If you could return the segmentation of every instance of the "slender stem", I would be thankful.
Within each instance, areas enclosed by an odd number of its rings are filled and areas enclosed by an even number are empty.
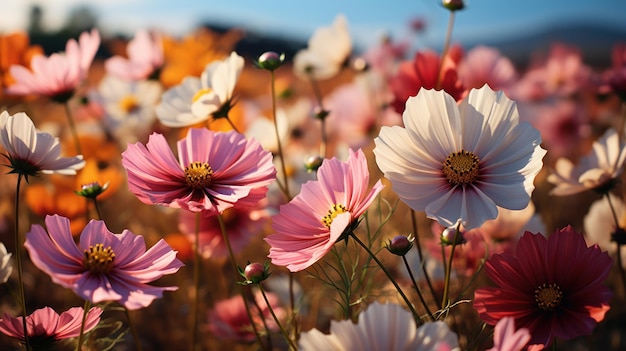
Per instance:
[[[76,351],[81,351],[84,340],[84,329],[88,312],[91,307],[91,305],[90,301],[86,300],[85,300],[83,308],[84,309],[79,335]]]
[[[447,31],[444,43],[443,51],[442,52],[441,61],[438,73],[437,80],[436,88],[437,90],[441,89],[442,80],[443,72],[443,68],[445,64],[445,60],[449,49],[454,22],[455,16],[455,11],[450,11],[450,14],[448,24]]]
[[[267,304],[268,309],[286,341],[289,343],[291,350],[295,350],[294,351],[298,349],[294,342],[290,337],[288,333],[285,330],[277,317],[271,305],[261,284],[257,284],[266,304]],[[263,318],[263,316],[260,317]]]
[[[390,273],[382,263],[370,249],[367,245],[366,245],[352,232],[348,233],[361,247],[365,249],[370,256],[377,264],[385,274],[394,286],[411,311],[415,320],[416,324],[420,325],[423,324],[413,305],[400,287]]]
[[[137,329],[131,318],[129,310],[126,308],[124,308],[127,320],[128,320],[129,325],[135,344],[136,351],[141,351],[143,350],[142,346]]]
[[[622,282],[624,288],[626,288],[626,271],[624,270],[621,253],[622,246],[619,241],[616,241],[617,248],[616,253],[617,264],[620,275]],[[609,204],[614,221],[615,221],[616,229],[620,228],[619,220],[613,203],[610,198],[610,194],[606,193],[605,195]]]
[[[326,158],[327,146],[327,140],[326,123],[325,123],[327,111],[324,109],[321,90],[316,79],[310,75],[310,80],[313,90],[316,99],[321,113],[324,115],[320,118],[321,122],[321,136],[320,155],[322,158]]]
[[[403,255],[402,258],[406,268],[409,275],[414,288],[416,291],[420,300],[426,311],[431,319],[431,320],[435,321],[435,319],[426,302],[418,285],[417,284],[409,264],[406,258],[406,255]]]
[[[200,262],[201,258],[199,252],[199,237],[201,214],[200,212],[196,213],[193,250],[194,251],[193,272],[194,299],[192,307],[192,326],[191,351],[195,351],[198,338],[198,310],[200,290]]]
[[[226,244],[229,255],[230,260],[234,270],[234,272],[238,272],[239,268],[236,262],[233,250],[232,249],[229,238],[227,234],[225,224],[221,213],[217,216],[224,243]],[[240,293],[242,297],[246,311],[258,343],[263,347],[262,339],[254,322],[252,314],[247,300],[243,289],[240,289]]]
[[[275,75],[273,70],[270,71],[271,77],[271,86],[272,108],[273,121],[277,143],[278,151],[279,154],[283,177],[283,184],[281,187],[288,202],[291,198],[289,189],[289,185],[287,177],[287,171],[285,166],[284,155],[282,148],[282,144],[281,139],[279,134],[276,110],[275,82]]]
[[[82,154],[82,149],[79,140],[77,129],[72,115],[70,106],[69,104],[69,100],[64,104],[65,106],[66,114],[70,128],[74,141],[77,154]]]
[[[322,118],[321,119],[321,138],[320,151],[320,155],[323,159],[327,157],[326,153],[327,153],[328,138],[326,128],[326,117]]]
[[[15,241],[15,250],[17,266],[19,290],[22,313],[23,316],[22,321],[23,330],[24,334],[25,348],[28,351],[29,349],[28,333],[26,319],[27,313],[26,309],[25,294],[23,280],[23,271],[21,258],[22,254],[21,253],[22,242],[19,231],[19,207],[20,189],[22,174],[18,173],[15,198],[15,233],[14,237]]]
[[[411,209],[412,228],[415,238],[415,245],[419,256],[421,268],[426,281],[433,298],[436,302],[439,300],[435,291],[428,273],[426,267],[422,250],[421,244],[419,239],[418,232],[417,220],[415,210]]]
[[[231,127],[235,132],[240,133],[238,129],[232,121],[227,115],[225,118],[228,122]]]
[[[290,306],[291,314],[292,330],[294,335],[294,339],[298,341],[299,335],[299,330],[298,323],[297,314],[295,306],[294,280],[294,273],[290,272],[289,275],[289,288]]]
[[[102,214],[99,204],[97,200],[97,198],[92,198],[98,219],[101,220],[102,220],[103,217]]]
[[[249,300],[251,300],[254,306],[261,317],[262,324],[266,331],[267,345],[267,349],[271,350],[273,349],[272,340],[269,327],[268,328],[267,322],[265,317],[264,319],[264,315],[263,311],[256,298],[254,296]]]
[[[460,233],[460,221],[456,228],[451,251],[449,261],[445,268],[445,275],[443,296],[442,300],[441,305],[442,310],[445,309],[448,303],[449,288],[452,271],[452,266],[453,262],[454,254],[459,233]],[[442,247],[443,249],[443,244]]]

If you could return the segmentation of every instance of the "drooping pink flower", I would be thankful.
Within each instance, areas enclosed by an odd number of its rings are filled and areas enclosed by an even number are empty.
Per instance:
[[[242,250],[249,244],[251,238],[258,235],[260,229],[270,219],[268,211],[257,205],[251,208],[244,208],[236,207],[227,209],[222,213],[222,217],[232,250],[236,254]],[[228,256],[229,252],[224,241],[217,216],[211,215],[207,217],[202,216],[200,219],[198,250],[203,257],[209,259],[220,259]],[[179,230],[186,235],[190,242],[194,242],[195,232],[196,214],[188,211],[181,211],[179,215]],[[259,204],[266,202],[262,201]]]
[[[221,213],[225,210],[235,206],[251,207],[263,199],[267,191],[267,187],[275,178],[275,169],[273,165],[271,153],[264,150],[256,140],[246,138],[242,135],[233,131],[224,133],[195,128],[190,129],[186,137],[178,141],[178,162],[172,152],[164,136],[157,133],[152,134],[145,146],[141,143],[129,144],[127,150],[122,153],[122,164],[127,169],[129,188],[141,201],[147,204],[155,204],[184,209],[193,212],[202,212],[206,215]]]
[[[119,78],[132,81],[138,81],[149,78],[152,73],[163,65],[164,59],[162,43],[162,39],[158,33],[151,33],[145,29],[140,29],[135,33],[135,37],[129,42],[126,49],[128,57],[114,56],[108,59],[105,63],[105,67],[108,73]]]
[[[217,302],[213,308],[209,313],[208,320],[209,321],[208,328],[217,338],[228,340],[237,340],[247,342],[252,342],[256,339],[252,326],[253,322],[258,331],[264,329],[263,318],[271,331],[276,331],[279,329],[272,316],[267,304],[263,298],[260,292],[256,292],[254,298],[261,309],[261,313],[255,308],[249,308],[252,315],[252,323],[246,311],[244,301],[241,295]],[[266,293],[267,298],[278,319],[284,321],[287,316],[285,309],[280,307],[277,296],[271,293]]]
[[[264,239],[271,245],[269,256],[273,264],[286,267],[293,272],[300,271],[314,264],[328,252],[338,240],[342,238],[358,224],[359,218],[367,209],[383,187],[380,179],[368,192],[369,173],[364,153],[360,149],[356,151],[350,150],[347,162],[341,162],[335,158],[324,161],[318,172],[318,180],[305,183],[300,192],[292,201],[280,207],[280,213],[273,217],[272,228],[277,231]]]
[[[610,307],[608,303],[613,293],[603,283],[612,267],[612,259],[596,245],[588,247],[582,235],[568,226],[556,232],[546,239],[542,234],[526,233],[517,244],[515,255],[505,253],[492,256],[486,263],[486,273],[498,286],[481,288],[475,291],[474,307],[483,321],[493,326],[504,317],[513,317],[518,328],[527,328],[532,336],[530,344],[550,345],[555,338],[567,339],[590,334],[597,323],[601,321]]]
[[[438,78],[438,74],[442,60],[436,52],[428,51],[417,52],[413,60],[400,63],[397,75],[390,80],[390,87],[394,97],[392,104],[396,111],[401,114],[404,110],[406,101],[409,97],[414,96],[422,89],[433,89],[437,88]],[[458,79],[457,70],[457,65],[449,55],[443,61],[443,67],[441,70],[441,81],[439,87],[445,91],[457,100],[461,99],[464,91],[463,87]]]
[[[521,351],[526,345],[531,338],[529,331],[525,328],[521,328],[515,331],[515,320],[511,317],[504,317],[497,323],[495,327],[493,340],[495,345],[487,351]]]
[[[19,65],[10,66],[10,72],[16,83],[8,88],[8,93],[19,95],[37,94],[50,97],[61,102],[65,102],[72,96],[75,89],[86,77],[89,69],[100,44],[100,36],[98,30],[94,29],[89,33],[83,31],[78,40],[70,39],[66,45],[65,53],[55,53],[48,57],[37,55],[31,61],[31,70]]]
[[[47,350],[59,340],[77,337],[79,336],[84,312],[83,307],[73,307],[59,315],[51,307],[44,307],[44,308],[36,310],[30,315],[26,317],[27,333],[30,347],[34,350]],[[6,335],[17,339],[24,343],[24,332],[22,316],[14,318],[5,312],[0,320],[0,332]],[[87,313],[83,332],[86,333],[96,327],[100,320],[102,309],[98,307],[92,307]]]
[[[162,297],[163,291],[175,291],[178,287],[155,287],[147,284],[160,278],[165,275],[176,273],[183,263],[176,258],[176,252],[162,239],[147,251],[143,237],[126,230],[119,234],[110,233],[103,221],[95,220],[90,221],[81,233],[78,245],[74,242],[71,232],[69,219],[55,215],[45,217],[46,229],[39,225],[33,225],[27,234],[25,245],[35,266],[49,275],[55,283],[72,290],[80,297],[93,303],[108,301],[116,301],[129,310],[137,309],[149,306],[154,299]]]

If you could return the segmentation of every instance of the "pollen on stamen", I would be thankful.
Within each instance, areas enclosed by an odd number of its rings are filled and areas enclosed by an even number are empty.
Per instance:
[[[208,187],[211,183],[213,177],[213,173],[212,169],[208,163],[204,162],[192,162],[189,166],[185,168],[184,173],[186,182],[188,186],[195,189],[199,189]]]
[[[322,223],[323,223],[325,227],[330,228],[331,225],[335,217],[339,214],[344,213],[348,210],[347,209],[346,207],[340,204],[334,204],[328,212],[322,219]]]
[[[105,248],[103,244],[97,244],[88,247],[88,249],[84,250],[84,255],[83,264],[86,269],[93,273],[99,274],[108,273],[113,267],[113,263],[116,255],[115,254],[110,246]]]
[[[478,178],[479,172],[479,159],[473,152],[462,150],[457,152],[453,152],[448,156],[444,162],[442,171],[448,181],[452,185],[467,185],[473,183]]]
[[[544,283],[535,290],[535,300],[537,303],[539,308],[545,311],[552,311],[559,306],[563,298],[563,294],[559,286],[555,283],[549,284]]]

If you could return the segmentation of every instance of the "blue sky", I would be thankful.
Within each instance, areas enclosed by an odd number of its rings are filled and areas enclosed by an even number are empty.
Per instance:
[[[99,16],[99,23],[107,33],[119,32],[130,33],[141,27],[156,28],[175,35],[187,33],[202,21],[238,24],[252,28],[306,39],[317,27],[331,23],[336,14],[341,13],[346,15],[356,42],[366,46],[376,41],[384,31],[399,39],[409,36],[407,24],[410,19],[420,17],[427,21],[428,31],[419,39],[427,46],[439,45],[443,38],[448,19],[448,12],[440,6],[440,0],[319,0],[313,1],[283,0],[121,0],[2,0],[0,6],[0,32],[24,29],[27,19],[27,10],[31,4],[40,4],[44,9],[46,25],[53,30],[62,23],[69,9],[78,5],[90,5]],[[456,15],[454,38],[460,41],[472,39],[485,40],[513,35],[567,20],[582,22],[596,22],[621,28],[626,30],[626,0],[466,0],[467,8]]]

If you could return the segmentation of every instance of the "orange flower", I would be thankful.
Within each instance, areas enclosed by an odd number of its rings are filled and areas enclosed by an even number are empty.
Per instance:
[[[30,62],[32,57],[36,55],[43,54],[43,49],[39,46],[30,46],[29,38],[27,34],[22,32],[18,32],[6,35],[0,35],[0,98],[4,96],[5,88],[15,83],[15,82],[9,72],[10,66],[15,64],[22,65],[28,65]]]
[[[243,36],[240,30],[231,30],[223,34],[219,34],[204,28],[200,28],[195,32],[187,36],[181,40],[177,40],[166,36],[163,37],[164,62],[160,77],[161,83],[167,88],[171,87],[180,83],[185,76],[195,76],[199,77],[207,64],[215,60],[225,58],[233,49],[235,44]]]

